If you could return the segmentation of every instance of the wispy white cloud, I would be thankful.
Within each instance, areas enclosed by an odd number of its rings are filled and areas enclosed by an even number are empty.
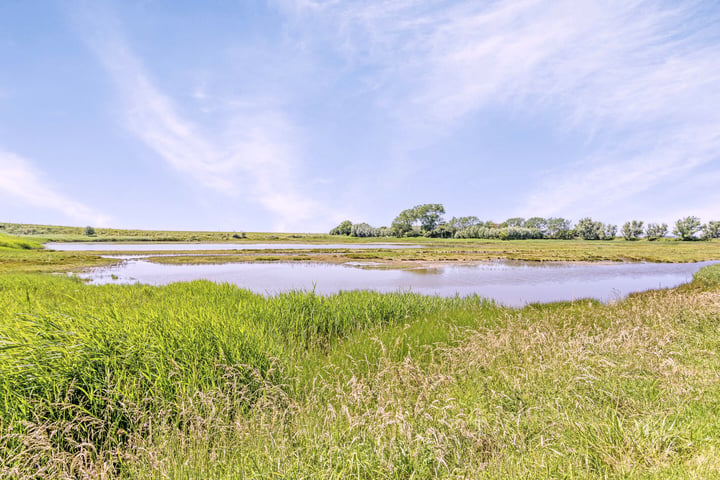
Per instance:
[[[297,187],[301,163],[296,130],[283,111],[271,102],[263,102],[257,99],[218,99],[209,94],[205,85],[198,86],[191,96],[195,101],[203,104],[200,110],[206,112],[215,111],[220,117],[221,128],[205,128],[203,122],[194,120],[166,93],[153,80],[140,58],[134,53],[123,36],[117,20],[107,9],[91,8],[78,14],[78,23],[88,43],[112,79],[121,95],[124,111],[125,126],[168,165],[202,186],[248,204],[257,203],[273,216],[275,229],[298,228],[312,223],[320,216],[328,214],[328,209],[300,192]],[[224,105],[221,110],[208,105],[220,102]]]
[[[0,194],[16,199],[27,205],[40,208],[59,212],[69,219],[79,223],[97,226],[109,226],[111,218],[86,205],[58,192],[29,161],[18,155],[0,150]]]
[[[408,134],[403,138],[409,151],[453,131],[467,118],[494,107],[510,109],[538,121],[545,117],[559,119],[554,126],[559,135],[585,137],[590,153],[537,180],[537,188],[518,209],[524,213],[567,214],[568,210],[635,196],[679,175],[689,174],[704,165],[718,161],[720,117],[720,33],[717,29],[720,13],[710,2],[616,1],[520,0],[495,2],[418,0],[352,2],[278,1],[279,5],[298,17],[298,26],[312,17],[307,30],[322,25],[349,60],[373,66],[378,101]]]

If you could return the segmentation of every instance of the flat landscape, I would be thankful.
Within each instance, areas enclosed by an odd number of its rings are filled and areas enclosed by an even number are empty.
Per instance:
[[[675,288],[636,293],[615,301],[578,300],[509,308],[477,296],[443,297],[401,292],[348,291],[326,296],[309,291],[292,291],[269,296],[203,280],[165,285],[89,285],[76,276],[54,275],[123,261],[101,256],[111,252],[44,251],[40,242],[85,240],[80,232],[48,232],[0,236],[0,399],[0,476],[12,478],[654,478],[709,478],[720,470],[720,381],[720,328],[720,264],[701,268],[690,282]],[[596,262],[686,262],[720,260],[719,242],[538,240],[510,241],[403,239],[410,249],[322,249],[323,244],[353,243],[353,239],[318,235],[245,234],[241,240],[224,233],[99,231],[92,241],[240,242],[317,244],[317,248],[233,252],[204,251],[198,256],[149,257],[152,262],[337,262],[370,261],[401,269],[499,259]]]
[[[628,2],[528,0],[268,0],[203,2],[130,0],[4,1],[0,10],[0,480],[493,479],[720,479],[720,17],[718,0],[641,0]]]

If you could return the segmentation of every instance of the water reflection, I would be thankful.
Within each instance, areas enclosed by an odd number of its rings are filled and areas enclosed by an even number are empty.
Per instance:
[[[490,262],[477,265],[456,265],[414,270],[379,269],[360,266],[300,263],[245,263],[210,265],[178,265],[156,264],[141,260],[129,260],[118,266],[98,269],[82,276],[94,283],[141,283],[158,285],[200,279],[231,283],[259,293],[271,295],[290,290],[314,290],[321,294],[331,294],[342,290],[371,289],[383,292],[406,290],[420,293],[447,296],[476,294],[494,299],[500,303],[515,306],[536,302],[546,302],[590,298],[606,301],[620,298],[630,293],[650,289],[673,287],[691,280],[693,274],[702,267],[716,262],[676,264],[628,263],[614,264],[578,264],[566,263],[538,264],[518,262]]]

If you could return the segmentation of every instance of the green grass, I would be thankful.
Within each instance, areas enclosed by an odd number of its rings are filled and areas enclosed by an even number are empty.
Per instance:
[[[108,266],[120,262],[116,259],[104,258],[96,254],[84,252],[55,252],[43,250],[5,249],[0,248],[0,274],[29,273],[42,273],[77,272],[92,267]]]
[[[7,250],[29,250],[42,248],[41,242],[34,240],[10,235],[0,232],[0,251]]]
[[[238,243],[253,242],[272,242],[295,243],[311,242],[336,243],[378,241],[378,239],[357,239],[341,236],[332,236],[328,234],[306,233],[291,233],[243,232],[239,230],[230,232],[202,231],[175,231],[99,228],[95,228],[95,234],[91,236],[87,235],[84,227],[5,223],[0,223],[0,229],[7,234],[32,238],[42,242],[52,241],[65,242],[103,242],[107,241],[124,242],[234,242]],[[390,241],[398,241],[395,239],[386,239]],[[385,242],[386,238],[379,241]]]
[[[609,305],[585,300],[509,309],[473,297],[448,299],[401,293],[350,292],[328,297],[298,292],[267,298],[230,286],[201,281],[158,287],[136,285],[89,286],[73,278],[38,275],[3,275],[0,283],[0,477],[43,478],[707,478],[720,476],[720,357],[720,265],[700,270],[692,284],[675,289],[641,293]]]
[[[596,262],[600,261],[615,262],[694,262],[710,260],[720,260],[720,242],[632,241],[617,240],[608,242],[573,240],[474,241],[458,240],[436,240],[432,242],[418,243],[419,248],[397,249],[373,249],[353,250],[349,249],[263,250],[261,254],[249,250],[241,254],[218,251],[214,252],[202,252],[209,255],[176,256],[154,257],[149,260],[158,263],[187,264],[211,264],[261,261],[270,254],[275,260],[341,263],[352,261],[371,261],[398,268],[412,267],[427,264],[451,264],[504,259],[535,262],[570,261]]]
[[[161,263],[221,263],[267,261],[292,261],[334,263],[343,263],[351,261],[372,261],[394,268],[407,268],[439,263],[463,263],[502,259],[538,262],[553,261],[610,261],[693,262],[709,260],[720,260],[720,240],[684,242],[668,238],[651,242],[646,240],[628,241],[617,239],[609,241],[557,240],[533,240],[511,241],[469,239],[393,238],[357,238],[324,234],[297,233],[227,232],[126,230],[97,228],[94,236],[86,236],[84,227],[73,227],[4,223],[0,223],[0,229],[7,234],[14,234],[13,243],[24,242],[36,249],[39,242],[57,241],[62,242],[170,242],[277,243],[280,248],[238,254],[225,251],[205,251],[206,256],[198,255],[198,251],[184,251],[180,247],[177,253],[192,253],[192,256],[155,257],[150,261]],[[42,272],[77,271],[83,268],[111,264],[112,260],[102,259],[98,253],[82,252],[56,252],[7,254],[0,236],[0,272]],[[283,250],[280,244],[292,243],[353,245],[381,242],[410,244],[421,248],[353,250],[340,248],[332,250],[319,249]],[[144,253],[141,246],[134,252],[102,252],[106,255],[114,253],[133,254]]]

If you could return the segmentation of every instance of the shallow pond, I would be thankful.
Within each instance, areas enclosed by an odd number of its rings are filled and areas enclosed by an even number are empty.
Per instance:
[[[85,242],[71,243],[50,242],[45,244],[45,248],[60,251],[193,251],[216,250],[260,250],[285,249],[289,250],[306,249],[389,249],[422,248],[422,246],[410,244],[389,244],[377,243],[355,244],[290,244],[272,243],[268,244],[210,243],[127,243],[105,242]]]
[[[651,289],[673,287],[690,281],[694,273],[702,267],[716,262],[673,264],[643,263],[591,264],[568,263],[538,264],[518,262],[490,262],[477,265],[457,265],[426,269],[399,270],[395,269],[363,268],[358,265],[346,265],[295,263],[243,263],[208,265],[180,265],[156,264],[141,260],[129,260],[115,267],[102,268],[80,275],[94,283],[140,283],[157,285],[200,279],[231,283],[256,292],[269,295],[291,290],[313,290],[320,294],[331,294],[343,290],[366,289],[387,292],[403,290],[426,294],[448,296],[477,294],[511,306],[521,306],[527,303],[558,301],[591,298],[606,301],[622,298],[629,293]]]

